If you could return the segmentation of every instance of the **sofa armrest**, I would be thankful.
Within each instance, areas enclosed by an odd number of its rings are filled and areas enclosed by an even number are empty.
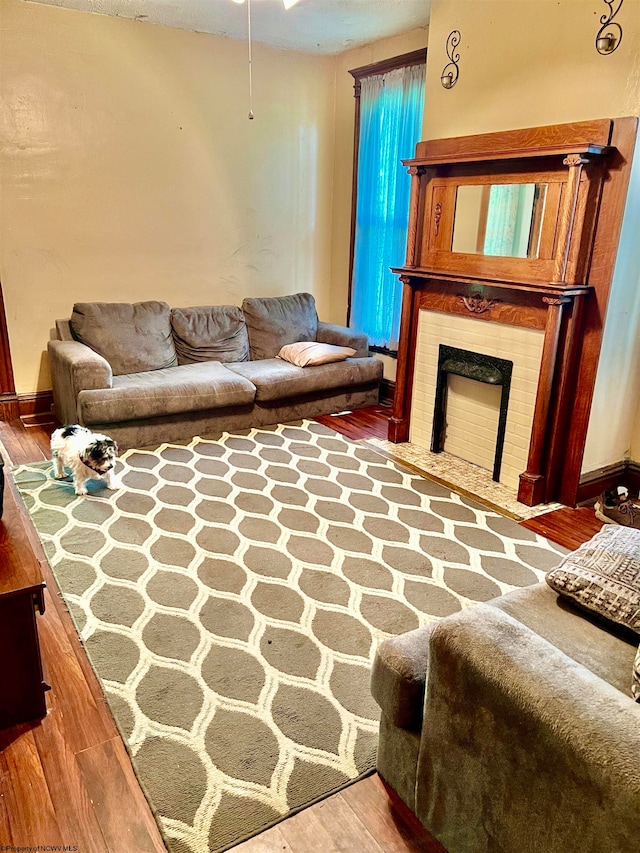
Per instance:
[[[400,729],[419,730],[422,721],[426,675],[428,666],[430,626],[410,631],[383,641],[377,649],[372,669],[371,682],[372,696],[390,721]]]
[[[629,838],[640,838],[640,708],[631,697],[613,687],[508,614],[491,606],[478,604],[435,625],[431,631],[426,694],[418,775],[417,814],[448,849],[545,851],[555,853],[572,849],[623,851]]]
[[[339,346],[350,347],[356,350],[356,357],[365,357],[369,356],[368,336],[367,335],[342,326],[318,321],[317,341],[323,343]]]
[[[76,341],[67,341],[54,340],[47,342],[56,416],[63,423],[70,424],[78,421],[77,399],[79,391],[112,388],[112,370],[108,361],[86,345]]]

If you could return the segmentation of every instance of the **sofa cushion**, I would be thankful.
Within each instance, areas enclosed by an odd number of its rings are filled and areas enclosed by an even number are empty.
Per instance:
[[[228,365],[228,369],[251,381],[256,386],[256,401],[270,401],[341,388],[348,388],[380,381],[382,374],[382,363],[374,358],[353,359],[319,366],[301,368],[280,359],[274,358]]]
[[[70,323],[76,339],[93,349],[105,358],[111,366],[114,376],[168,368],[178,364],[171,331],[169,306],[165,302],[148,301],[136,303],[75,303]]]
[[[302,341],[283,346],[276,357],[300,367],[314,366],[343,360],[356,355],[356,350],[350,347],[344,347],[323,343]]]
[[[222,362],[243,362],[249,360],[249,345],[244,315],[238,306],[225,305],[221,306],[204,306],[181,308],[172,308],[171,313],[171,323],[175,347],[179,365],[212,360]]]
[[[578,607],[573,601],[558,595],[545,582],[510,592],[488,603],[513,617],[595,675],[628,696],[630,677],[637,640],[635,634],[627,629],[610,624]]]
[[[87,425],[104,424],[205,410],[253,404],[256,389],[251,382],[232,372],[218,362],[212,361],[114,377],[113,388],[81,391],[78,396],[78,410],[83,423]]]
[[[546,577],[547,583],[557,592],[571,599],[584,608],[640,634],[640,530],[616,525],[605,525],[602,530],[577,549],[565,556],[557,568],[548,573]]]
[[[252,360],[274,358],[284,345],[300,341],[315,341],[317,335],[318,321],[314,297],[307,293],[299,293],[287,296],[263,298],[248,298],[243,301],[242,308],[246,321]]]

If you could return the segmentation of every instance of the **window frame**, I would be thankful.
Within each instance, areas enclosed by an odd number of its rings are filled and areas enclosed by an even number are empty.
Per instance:
[[[355,101],[352,185],[349,260],[348,280],[349,284],[348,293],[347,318],[347,326],[350,322],[352,309],[353,277],[356,227],[360,130],[360,110],[361,82],[363,78],[384,73],[399,68],[409,67],[415,65],[426,65],[427,53],[427,48],[426,47],[347,71],[354,79],[354,97]],[[371,351],[387,355],[393,358],[397,358],[397,353],[385,347],[369,346]]]

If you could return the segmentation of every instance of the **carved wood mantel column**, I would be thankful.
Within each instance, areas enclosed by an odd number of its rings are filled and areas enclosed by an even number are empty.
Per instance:
[[[527,468],[520,476],[520,483],[518,491],[518,500],[530,506],[538,504],[544,499],[545,489],[545,476],[543,472],[543,457],[549,425],[549,413],[556,372],[558,349],[564,308],[572,302],[571,298],[564,296],[557,297],[543,296],[542,301],[549,306],[541,362],[528,457]]]
[[[426,171],[425,167],[413,165],[406,170],[411,177],[410,203],[405,266],[410,267],[416,267],[418,260],[416,251],[417,249],[417,240],[420,218],[420,208],[421,186],[422,177]]]
[[[569,251],[574,224],[580,186],[580,179],[583,167],[590,161],[580,154],[572,154],[564,158],[563,164],[569,167],[566,189],[566,199],[558,217],[557,234],[557,247],[552,282],[565,282],[569,256]]]
[[[397,359],[396,384],[392,416],[389,420],[388,435],[389,440],[396,443],[407,441],[409,436],[409,410],[411,398],[411,388],[413,373],[413,359],[410,355],[410,349],[415,347],[414,289],[411,285],[411,277],[402,274],[399,278],[403,286],[403,291],[401,321]]]

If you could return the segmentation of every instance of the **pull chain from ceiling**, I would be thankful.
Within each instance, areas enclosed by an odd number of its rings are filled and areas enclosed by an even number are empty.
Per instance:
[[[247,0],[247,19],[248,41],[248,67],[249,89],[249,108],[248,117],[249,121],[254,119],[254,115],[252,107],[253,105],[252,78],[252,49],[251,26],[251,0]]]

